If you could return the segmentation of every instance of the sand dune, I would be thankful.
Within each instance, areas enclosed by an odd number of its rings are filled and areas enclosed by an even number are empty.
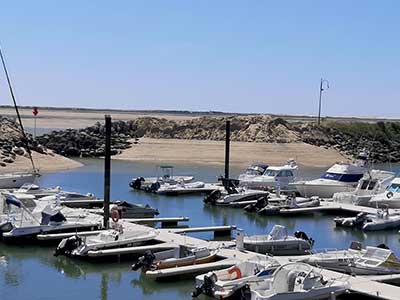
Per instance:
[[[135,145],[131,148],[123,151],[122,154],[115,156],[114,159],[120,159],[136,161],[148,161],[164,163],[187,164],[187,163],[202,164],[223,164],[225,152],[224,147],[224,142],[216,141],[192,140],[162,139],[157,139],[141,138],[139,144]],[[271,164],[284,164],[289,158],[294,158],[300,165],[316,167],[323,167],[328,166],[337,161],[343,161],[348,159],[335,150],[331,149],[327,149],[303,143],[257,143],[231,142],[231,164],[236,166],[243,167],[255,162],[265,162]]]

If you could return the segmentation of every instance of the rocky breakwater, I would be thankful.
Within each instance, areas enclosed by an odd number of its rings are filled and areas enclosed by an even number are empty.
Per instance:
[[[4,117],[0,117],[0,167],[7,167],[8,164],[14,163],[18,156],[30,157],[27,151],[27,143],[30,150],[36,152],[46,155],[52,153],[48,153],[45,148],[36,141],[33,140],[31,135],[27,133],[27,140],[25,140],[22,134],[19,126],[14,120]]]
[[[231,140],[243,142],[284,143],[298,143],[302,142],[316,146],[335,149],[345,155],[351,157],[356,157],[362,149],[369,151],[372,162],[400,162],[400,124],[392,122],[365,123],[359,122],[324,122],[321,127],[312,122],[302,122],[290,123],[281,118],[275,118],[268,115],[257,115],[253,116],[237,116],[220,118],[207,116],[189,120],[175,121],[162,118],[148,117],[138,118],[127,122],[119,121],[113,123],[112,153],[116,154],[121,150],[131,147],[130,139],[143,137],[169,139],[167,138],[223,141],[225,137],[225,120],[231,120]],[[99,123],[94,126],[78,130],[72,130],[56,131],[38,138],[40,143],[60,154],[68,156],[100,156],[104,154],[104,126]]]
[[[56,153],[64,156],[77,157],[93,157],[104,156],[105,152],[105,127],[100,123],[96,123],[95,125],[82,129],[69,129],[58,131],[52,131],[51,133],[36,137],[39,143],[52,150]],[[121,150],[129,148],[131,144],[130,140],[136,137],[136,129],[132,129],[130,122],[117,121],[112,123],[111,154],[114,155],[120,153]]]

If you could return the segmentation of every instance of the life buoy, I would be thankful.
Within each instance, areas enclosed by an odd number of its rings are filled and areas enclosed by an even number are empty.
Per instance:
[[[230,275],[234,273],[236,274],[236,278],[233,279],[240,279],[242,276],[240,269],[236,267],[233,268],[228,271],[228,275],[229,273]]]
[[[111,217],[113,221],[113,222],[117,223],[120,218],[120,216],[118,210],[113,210],[111,214]]]
[[[393,192],[388,192],[386,195],[388,199],[392,198],[393,196]]]

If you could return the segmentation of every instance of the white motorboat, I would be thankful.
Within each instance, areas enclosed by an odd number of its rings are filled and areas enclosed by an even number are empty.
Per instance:
[[[245,201],[258,200],[258,199],[267,197],[269,194],[269,192],[260,190],[255,190],[249,189],[242,187],[236,188],[237,192],[237,193],[225,195],[223,195],[219,198],[214,201],[208,203],[213,204],[219,206],[224,206],[229,205],[235,202],[241,202]]]
[[[182,183],[188,183],[193,181],[194,177],[185,175],[173,175],[174,166],[164,166],[160,166],[161,175],[157,177],[141,177],[133,178],[129,185],[132,188],[138,190],[143,190],[150,191],[154,192],[159,186],[165,183],[173,184]]]
[[[60,192],[50,195],[42,197],[37,200],[49,202],[52,201],[73,208],[85,208],[102,207],[105,201],[96,197],[91,193],[83,194],[75,192],[60,191]]]
[[[377,212],[376,215],[372,215],[365,221],[363,227],[361,228],[365,231],[371,231],[386,230],[395,229],[400,227],[400,214],[391,214],[389,213],[389,209],[382,209]]]
[[[299,194],[304,197],[308,197],[317,196],[321,198],[332,198],[335,192],[351,192],[355,190],[359,181],[367,171],[367,170],[364,164],[336,163],[325,172],[320,178],[312,180],[294,182],[291,186],[295,187]]]
[[[391,250],[378,247],[374,247],[368,246],[364,249],[360,247],[351,247],[349,249],[343,250],[326,250],[322,252],[318,252],[311,255],[301,261],[318,267],[344,273],[358,275],[381,275],[400,274],[400,261]]]
[[[312,300],[317,299],[325,299],[332,298],[346,292],[350,287],[349,283],[347,282],[331,279],[325,280],[322,275],[323,270],[311,266],[303,263],[290,263],[280,267],[274,272],[272,276],[261,281],[250,284],[247,288],[251,294],[250,300],[299,300],[308,299]]]
[[[193,265],[198,265],[217,261],[218,259],[217,250],[213,250],[203,247],[191,248],[193,247],[180,247],[176,247],[171,249],[154,253],[150,252],[145,253],[145,255],[139,258],[137,262],[132,266],[132,270],[138,270],[141,268],[144,273],[149,277],[156,279],[158,278],[158,270],[182,267]]]
[[[294,182],[295,178],[295,174],[297,170],[297,165],[294,160],[290,160],[286,165],[280,166],[270,166],[266,169],[262,175],[251,176],[249,177],[245,177],[240,181],[240,185],[243,186],[254,189],[265,189],[263,190],[280,188],[278,189],[286,190],[290,189],[289,186],[290,183]]]
[[[270,233],[266,235],[261,235],[245,236],[243,240],[244,248],[247,250],[252,251],[263,254],[282,255],[296,255],[307,254],[314,244],[314,240],[310,238],[303,232],[299,231],[295,232],[294,236],[288,235],[286,227],[279,225],[275,225],[272,229]]]
[[[396,177],[387,188],[386,190],[379,194],[375,195],[370,199],[369,204],[370,206],[377,207],[379,207],[400,208],[400,177]]]
[[[376,195],[384,193],[395,177],[395,173],[387,171],[377,170],[371,170],[366,173],[360,180],[356,188],[353,192],[340,192],[334,193],[333,197],[333,201],[335,202],[352,204],[364,206],[371,206],[370,199]],[[400,200],[399,202],[399,208],[400,206]]]
[[[26,208],[18,199],[6,196],[5,202],[7,206],[14,205],[17,209],[2,217],[2,221],[3,239],[9,241],[17,240],[26,238],[35,239],[38,234],[49,233],[61,233],[88,230],[95,230],[102,227],[102,217],[98,215],[92,214],[80,209],[73,209],[66,207],[54,205],[39,201],[32,211]]]
[[[248,167],[245,172],[245,173],[240,174],[238,178],[239,181],[246,182],[250,181],[256,177],[259,176],[263,175],[266,170],[269,166],[269,165],[261,163],[257,164],[253,164]]]
[[[268,204],[264,207],[258,210],[258,213],[266,215],[274,215],[280,213],[281,210],[295,209],[302,208],[316,207],[320,206],[320,199],[316,196],[308,198],[301,197],[297,197],[294,195],[281,195],[278,197],[272,198],[268,200]]]
[[[38,199],[47,196],[53,195],[62,191],[61,187],[58,186],[53,188],[41,188],[37,185],[32,183],[25,183],[27,184],[23,184],[20,188],[13,190],[7,191],[11,194],[17,198],[20,199],[28,195],[32,196],[36,199]]]
[[[156,230],[150,228],[147,230],[138,231],[134,225],[127,222],[122,221],[117,223],[112,221],[111,225],[111,229],[101,231],[101,232],[95,235],[81,238],[78,233],[74,236],[62,240],[56,249],[54,255],[64,255],[74,257],[87,257],[92,252],[100,251],[108,249],[137,246],[155,239],[158,234]]]
[[[388,230],[393,229],[400,228],[400,213],[394,213],[390,214],[389,209],[385,208],[379,210],[374,214],[359,213],[356,217],[339,217],[333,218],[337,226],[355,228],[359,228],[365,231],[369,231]]]
[[[223,188],[222,186],[218,186],[214,184],[207,184],[198,180],[197,182],[183,183],[174,184],[164,183],[157,189],[156,193],[162,195],[169,195],[173,196],[185,194],[201,194],[210,193],[216,190],[222,190]]]
[[[123,218],[153,218],[158,215],[159,215],[159,211],[147,204],[146,205],[130,203],[125,201],[113,201],[110,207],[110,211],[118,211],[118,218],[122,219]],[[101,208],[96,209],[89,209],[90,212],[98,214],[103,215],[105,209]]]
[[[19,188],[25,184],[30,183],[34,183],[37,176],[37,174],[33,172],[17,172],[13,173],[8,173],[0,174],[0,189],[4,189]]]
[[[229,268],[210,272],[196,276],[196,288],[192,295],[193,298],[202,294],[219,299],[236,299],[243,286],[247,284],[251,284],[253,282],[263,280],[268,277],[271,276],[275,269],[279,267],[279,263],[271,257],[265,256],[266,257],[255,256],[255,257],[237,264]]]

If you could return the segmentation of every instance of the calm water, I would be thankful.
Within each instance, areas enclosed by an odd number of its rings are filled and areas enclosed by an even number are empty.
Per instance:
[[[19,247],[0,244],[0,300],[23,299],[35,300],[40,299],[100,299],[190,299],[190,293],[194,286],[193,280],[181,281],[177,283],[156,283],[147,279],[139,273],[130,271],[131,262],[93,264],[60,257],[55,258],[52,254],[54,247],[40,246]],[[249,234],[266,233],[277,223],[285,225],[290,233],[301,229],[316,240],[315,248],[343,248],[348,246],[351,241],[358,240],[370,245],[386,243],[400,256],[399,238],[396,231],[381,233],[363,233],[359,231],[335,229],[331,216],[320,215],[284,218],[259,216],[245,213],[239,209],[220,208],[204,206],[200,196],[175,197],[167,197],[133,191],[128,186],[130,178],[140,176],[153,176],[158,171],[155,164],[112,161],[111,191],[112,199],[122,199],[137,203],[149,204],[159,210],[162,216],[190,216],[189,226],[205,226],[234,224],[243,229]],[[99,160],[82,160],[86,166],[76,170],[44,174],[40,179],[41,186],[61,186],[66,190],[82,192],[92,192],[101,198],[103,193],[103,162]],[[218,175],[223,174],[223,167],[207,166],[176,166],[175,174],[194,174],[198,180],[215,181]],[[323,169],[303,169],[299,175],[306,178],[319,176]],[[194,236],[208,239],[212,239],[212,234],[200,233]],[[237,176],[241,170],[232,169],[232,176]],[[391,166],[396,171],[400,170],[400,166]],[[391,169],[388,165],[380,168]]]

